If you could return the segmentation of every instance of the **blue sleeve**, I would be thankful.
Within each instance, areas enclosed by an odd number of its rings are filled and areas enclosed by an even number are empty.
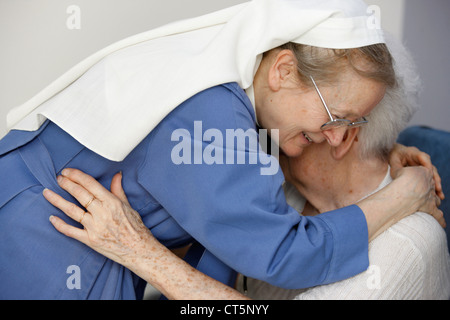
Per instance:
[[[303,288],[336,281],[347,278],[363,271],[368,267],[368,233],[364,215],[356,205],[314,217],[302,217],[292,208],[287,205],[282,187],[284,178],[280,169],[275,175],[261,175],[261,162],[253,163],[249,160],[254,150],[246,147],[240,151],[236,143],[234,151],[247,155],[245,163],[230,163],[226,161],[226,153],[231,151],[230,144],[225,141],[227,130],[255,130],[253,110],[240,94],[230,86],[219,86],[198,94],[175,109],[153,132],[146,160],[140,171],[140,182],[180,225],[207,249],[232,268],[246,275],[286,288]],[[202,150],[215,157],[217,161],[211,165],[205,162],[194,146],[202,146]],[[203,134],[211,128],[215,138],[199,135],[199,123]],[[223,163],[217,160],[223,155]],[[220,142],[220,131],[223,138]]]

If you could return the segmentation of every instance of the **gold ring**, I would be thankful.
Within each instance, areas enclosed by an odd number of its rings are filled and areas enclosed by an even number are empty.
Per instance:
[[[91,200],[87,203],[84,207],[87,209],[90,204],[92,203],[95,198],[95,196],[92,196]]]
[[[86,213],[87,212],[83,212],[83,214],[80,220],[79,221],[80,225],[82,223],[82,219],[83,220]]]

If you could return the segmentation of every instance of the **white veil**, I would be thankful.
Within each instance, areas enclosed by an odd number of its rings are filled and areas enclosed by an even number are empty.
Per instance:
[[[8,128],[31,131],[38,129],[46,119],[50,119],[88,148],[106,158],[115,161],[122,161],[165,116],[180,104],[197,93],[213,86],[229,82],[237,82],[244,90],[250,87],[264,52],[288,42],[293,42],[328,48],[354,48],[384,42],[382,30],[369,23],[367,7],[362,0],[255,0],[203,16],[174,23],[124,39],[92,55],[71,69],[26,103],[13,109],[8,115]]]

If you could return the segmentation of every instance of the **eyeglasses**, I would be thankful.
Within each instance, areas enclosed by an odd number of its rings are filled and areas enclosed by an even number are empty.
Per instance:
[[[322,131],[330,130],[347,126],[348,127],[353,127],[351,128],[359,127],[368,123],[368,120],[364,117],[354,122],[351,121],[346,119],[333,118],[333,117],[317,86],[315,81],[313,77],[311,75],[310,78],[311,79],[314,86],[330,119],[330,121],[322,125],[321,128]]]

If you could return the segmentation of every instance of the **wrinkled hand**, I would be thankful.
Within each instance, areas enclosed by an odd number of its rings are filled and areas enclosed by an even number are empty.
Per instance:
[[[57,230],[67,236],[77,240],[85,244],[101,254],[125,266],[133,262],[132,260],[141,253],[149,242],[156,241],[143,223],[138,213],[132,209],[122,188],[121,182],[122,178],[121,173],[115,175],[111,183],[111,193],[92,177],[76,169],[64,169],[62,175],[58,177],[58,184],[78,200],[80,204],[85,204],[87,211],[68,201],[50,190],[43,190],[44,197],[53,205],[61,210],[71,218],[83,225],[84,229],[77,228],[66,223],[58,217],[51,216],[50,221]]]
[[[422,152],[418,149],[414,147],[407,147],[396,143],[391,153],[389,162],[391,167],[391,173],[394,178],[398,176],[400,170],[404,167],[411,166],[422,166],[432,171],[435,185],[435,192],[438,197],[442,200],[446,199],[442,188],[441,180],[436,167],[432,165],[430,156],[426,153]]]
[[[405,210],[405,212],[411,211],[412,212],[419,211],[427,213],[433,216],[439,223],[442,227],[446,228],[446,222],[442,211],[438,208],[442,200],[436,195],[435,190],[434,172],[427,168],[420,166],[413,167],[406,167],[398,170],[396,181],[402,183],[401,189],[405,197],[409,198],[408,202],[414,206],[409,210]]]

